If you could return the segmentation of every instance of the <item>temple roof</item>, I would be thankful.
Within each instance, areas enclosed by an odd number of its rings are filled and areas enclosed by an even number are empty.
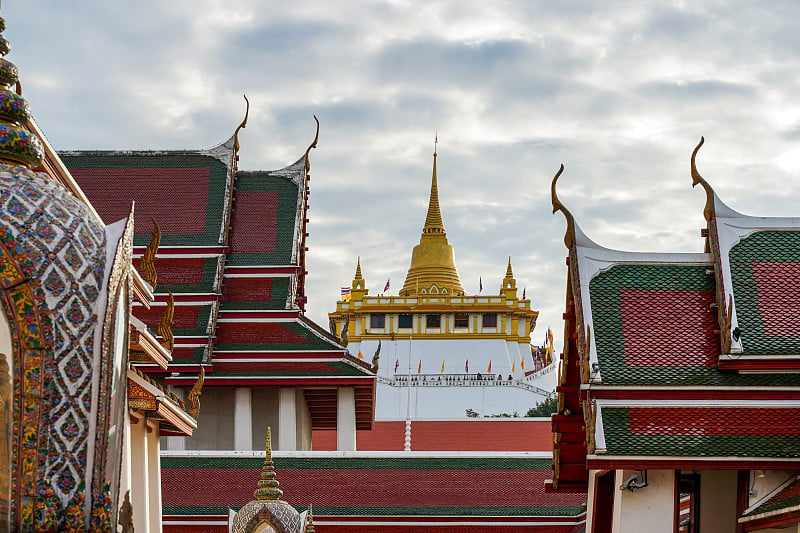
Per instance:
[[[273,457],[286,500],[313,504],[317,528],[333,517],[373,517],[377,520],[392,520],[399,515],[411,520],[443,516],[466,521],[490,517],[506,520],[518,517],[548,517],[551,527],[560,520],[569,523],[581,520],[585,510],[585,494],[545,494],[543,481],[549,474],[551,460],[529,457],[519,454],[502,457],[450,457],[386,455],[318,456],[310,453]],[[229,506],[237,507],[251,498],[249,490],[263,463],[263,458],[238,456],[214,457],[197,455],[176,456],[162,456],[162,484],[165,521],[180,515],[224,515]]]

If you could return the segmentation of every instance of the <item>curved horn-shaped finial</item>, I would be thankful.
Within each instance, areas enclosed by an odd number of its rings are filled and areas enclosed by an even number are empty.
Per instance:
[[[553,207],[553,213],[560,210],[564,214],[567,223],[567,227],[565,232],[564,241],[566,247],[571,248],[575,241],[575,228],[574,217],[570,212],[561,202],[558,197],[556,190],[556,184],[558,179],[564,170],[564,165],[562,164],[552,180],[551,187],[551,199]]]
[[[319,134],[319,121],[315,115],[312,115],[316,123],[316,130],[315,137],[312,143],[310,144],[305,153],[305,163],[306,173],[308,173],[310,169],[309,154],[311,149],[317,147],[318,140]]]
[[[714,207],[714,193],[712,188],[697,170],[696,163],[696,156],[700,148],[704,143],[704,137],[701,136],[701,138],[694,150],[691,157],[691,166],[692,186],[694,187],[699,184],[702,186],[706,193],[706,203],[703,212],[706,221],[709,221],[713,215]]]
[[[234,162],[238,162],[238,153],[240,146],[238,137],[240,130],[246,127],[249,114],[249,108],[250,106],[249,101],[244,93],[243,97],[246,103],[246,110],[245,115],[242,121],[236,129],[234,135]]]
[[[161,236],[160,227],[155,219],[151,219],[153,224],[153,231],[151,241],[144,253],[140,265],[143,276],[150,284],[154,292],[157,284],[157,272],[155,268],[155,263],[157,251],[160,244],[160,238]]]

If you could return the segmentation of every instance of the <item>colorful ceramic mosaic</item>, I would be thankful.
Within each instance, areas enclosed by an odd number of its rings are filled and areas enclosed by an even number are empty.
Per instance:
[[[2,266],[5,304],[13,322],[15,390],[19,391],[14,407],[15,437],[21,430],[21,437],[11,445],[19,460],[12,473],[12,523],[19,523],[21,529],[36,527],[49,531],[51,512],[57,521],[63,519],[63,510],[73,499],[85,473],[90,432],[92,425],[92,369],[95,351],[94,336],[97,325],[96,309],[103,279],[106,243],[104,229],[78,200],[44,175],[24,168],[0,165],[0,247],[3,253]],[[18,277],[15,269],[30,282],[8,287]]]

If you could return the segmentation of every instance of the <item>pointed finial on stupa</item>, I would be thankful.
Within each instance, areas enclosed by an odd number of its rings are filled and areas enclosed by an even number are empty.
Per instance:
[[[31,118],[31,111],[28,102],[22,98],[17,67],[3,57],[0,57],[0,140],[0,164],[22,165],[32,169],[41,166],[44,156],[44,148],[40,139],[25,127]],[[3,56],[10,52],[10,43],[0,34],[0,56]],[[5,21],[0,16],[0,33],[6,29]]]
[[[360,255],[357,260],[357,266],[354,279],[358,280],[363,279],[360,262]]]
[[[506,274],[506,278],[513,278],[513,274],[511,262],[511,257],[509,254],[508,261],[507,270]]]
[[[304,529],[304,533],[315,533],[315,530],[313,522],[313,508],[312,504],[309,504],[307,518],[306,523]]]
[[[437,169],[437,156],[438,132],[435,138],[435,150],[433,156],[433,162],[432,179],[428,209],[425,223],[422,234],[445,234],[439,203]]]
[[[254,497],[258,500],[279,500],[283,493],[279,488],[279,484],[276,478],[275,470],[272,459],[271,436],[271,430],[268,425],[266,436],[266,452],[264,464],[262,469],[261,478],[257,484],[258,488],[254,492]]]

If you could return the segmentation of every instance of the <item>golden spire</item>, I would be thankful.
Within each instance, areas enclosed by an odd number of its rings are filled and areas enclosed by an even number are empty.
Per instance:
[[[423,234],[430,233],[445,233],[439,203],[438,193],[437,166],[436,162],[437,158],[437,154],[438,134],[435,141],[435,148],[433,156],[433,168],[429,204],[425,224],[423,230]]]
[[[360,263],[360,255],[357,260],[357,266],[354,278],[355,280],[359,280],[363,279]]]
[[[418,289],[428,294],[444,294],[452,290],[454,295],[460,295],[464,293],[455,264],[453,248],[447,240],[439,204],[437,168],[437,153],[438,135],[436,136],[433,158],[433,168],[429,204],[425,222],[419,243],[412,251],[411,265],[409,269],[400,295],[416,296]]]
[[[513,278],[513,274],[511,262],[511,256],[508,257],[508,262],[506,274],[505,278]]]
[[[264,464],[262,469],[261,478],[258,483],[258,487],[254,492],[254,497],[258,500],[279,500],[283,493],[278,487],[279,485],[276,476],[272,459],[271,438],[271,429],[267,426],[266,443],[266,452]]]
[[[500,293],[510,300],[516,299],[517,295],[516,280],[514,279],[511,262],[511,256],[509,256],[508,261],[506,273],[504,278],[502,282],[501,289]]]

